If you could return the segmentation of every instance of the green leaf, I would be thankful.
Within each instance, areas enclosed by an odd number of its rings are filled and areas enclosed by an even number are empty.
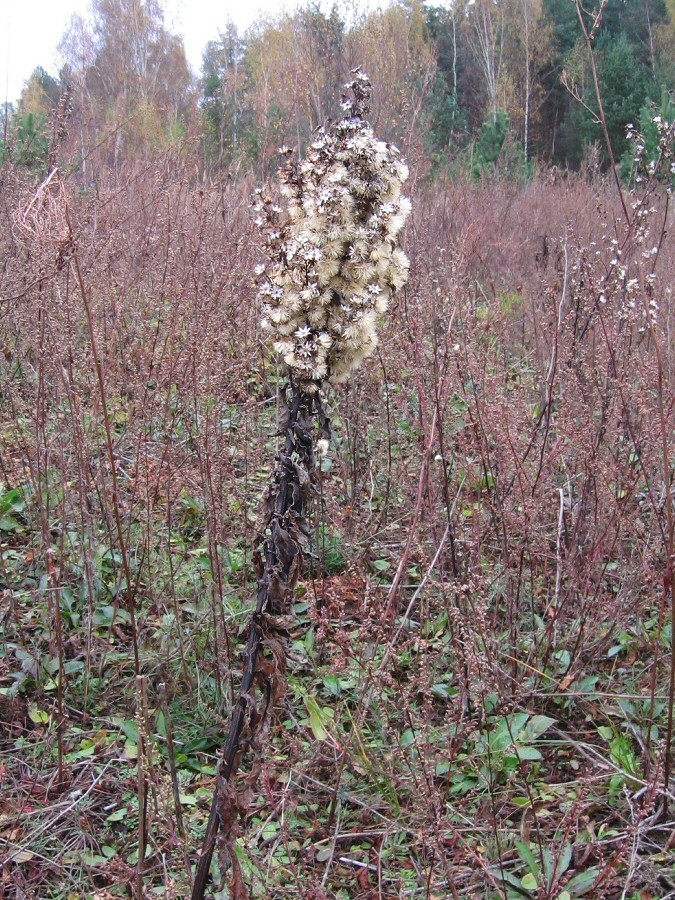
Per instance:
[[[85,663],[81,660],[69,660],[64,663],[63,669],[65,674],[68,675],[78,672],[83,671],[85,667]]]
[[[18,531],[21,527],[20,523],[15,517],[8,515],[0,517],[0,531],[11,533]]]
[[[25,503],[20,489],[14,488],[0,496],[0,514],[4,514],[9,512],[20,513],[24,512],[25,508]]]
[[[415,737],[414,733],[411,729],[407,729],[401,734],[400,741],[400,747],[405,748],[410,746],[415,742]]]
[[[594,885],[599,873],[597,868],[591,868],[574,876],[566,885],[567,891],[573,896],[581,896],[591,890]]]
[[[261,838],[266,841],[272,838],[278,834],[279,830],[279,824],[275,822],[268,822],[262,830],[261,834]]]
[[[549,848],[542,848],[542,858],[547,885],[551,885],[555,863],[553,855]]]
[[[510,746],[518,737],[530,717],[528,713],[516,713],[506,718],[501,719],[499,723],[489,737],[489,743],[492,751],[497,752],[504,750]]]
[[[36,704],[31,704],[29,708],[29,717],[33,723],[39,725],[48,723],[50,719],[49,713],[38,708]]]
[[[565,650],[560,650],[553,653],[553,658],[557,663],[557,670],[561,672],[568,669],[570,665],[571,659],[569,651]]]
[[[48,661],[45,665],[45,669],[51,676],[58,672],[59,668],[59,661],[58,657],[54,657]]]
[[[535,876],[539,873],[539,867],[530,846],[519,840],[516,840],[516,847],[521,858],[528,868],[531,874]],[[536,877],[534,886],[536,887]]]
[[[106,822],[111,823],[118,822],[124,820],[128,815],[126,807],[121,807],[113,812],[106,818]]]
[[[543,715],[534,715],[529,721],[525,729],[524,741],[532,741],[537,739],[557,721],[550,717]]]
[[[592,692],[596,687],[598,680],[599,680],[597,675],[591,675],[582,679],[578,684],[578,688],[577,688],[579,692],[588,693]]]
[[[339,679],[334,675],[326,675],[323,680],[324,687],[334,696],[339,696],[341,689]]]
[[[324,726],[327,722],[327,718],[319,705],[315,699],[309,695],[304,695],[303,698],[309,717],[310,727],[316,739],[322,741],[327,740],[328,734]]]
[[[117,718],[113,720],[119,725],[126,738],[134,743],[138,744],[138,728],[136,722],[130,719],[125,719]]]
[[[489,869],[491,875],[498,880],[514,886],[520,893],[521,885],[521,881],[513,874],[505,870],[493,867]],[[522,897],[522,892],[517,895]]]
[[[157,718],[157,722],[156,726],[157,732],[162,737],[166,738],[166,724],[165,717],[163,711],[160,711]]]
[[[556,872],[557,877],[561,876],[568,870],[572,857],[572,845],[567,841],[562,847],[557,863]]]
[[[518,756],[521,761],[534,761],[542,759],[542,754],[536,748],[527,746],[518,746],[517,749]]]
[[[508,717],[509,723],[514,739],[519,739],[519,737],[526,724],[530,718],[530,713],[516,713]]]
[[[114,607],[111,605],[104,605],[98,607],[94,613],[94,621],[95,625],[102,626],[110,625],[112,623],[115,613]]]

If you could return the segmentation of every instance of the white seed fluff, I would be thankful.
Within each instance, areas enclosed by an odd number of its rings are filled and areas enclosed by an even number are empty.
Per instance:
[[[346,86],[354,96],[343,101],[344,116],[338,123],[319,130],[302,163],[289,165],[281,172],[281,190],[287,201],[286,217],[260,190],[255,203],[257,220],[265,222],[271,263],[262,272],[258,269],[263,327],[270,333],[275,349],[283,358],[294,380],[308,391],[316,391],[322,381],[342,382],[377,346],[377,315],[386,312],[391,296],[406,284],[410,262],[395,243],[410,211],[410,201],[400,193],[409,172],[395,148],[377,140],[366,120],[371,87],[367,76],[356,69],[354,82]]]

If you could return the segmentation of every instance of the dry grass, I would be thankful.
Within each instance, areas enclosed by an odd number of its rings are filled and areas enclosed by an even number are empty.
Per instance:
[[[673,352],[671,344],[675,258],[662,197],[655,197],[649,237],[624,243],[618,205],[608,185],[559,176],[538,178],[524,188],[506,182],[417,186],[407,235],[412,281],[385,324],[379,356],[329,398],[336,435],[316,505],[318,560],[297,592],[288,690],[272,733],[270,757],[242,828],[240,863],[253,897],[575,897],[666,897],[675,890],[672,817],[655,815],[662,806],[671,642],[668,553],[672,551]],[[146,896],[185,897],[209,805],[214,761],[240,671],[239,653],[252,594],[250,555],[258,505],[276,447],[275,363],[260,338],[251,276],[260,251],[247,205],[252,183],[194,184],[190,160],[175,155],[84,192],[72,175],[38,188],[7,168],[2,173],[0,424],[2,587],[0,864],[4,897],[50,898],[127,896],[136,890],[139,832],[148,836],[144,878]],[[181,835],[172,787],[161,683],[166,683],[186,835]],[[644,327],[654,259],[659,310],[654,326]],[[139,828],[139,754],[149,787],[145,828]],[[629,272],[615,275],[616,239]],[[137,697],[135,675],[148,690],[147,708]]]

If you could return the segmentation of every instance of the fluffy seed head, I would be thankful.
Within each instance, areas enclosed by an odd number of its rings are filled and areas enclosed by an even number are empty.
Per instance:
[[[263,323],[293,377],[305,390],[315,391],[326,378],[333,382],[345,381],[356,366],[373,352],[377,344],[377,315],[385,312],[391,296],[407,282],[409,262],[405,254],[394,245],[410,211],[410,200],[401,196],[401,187],[409,174],[395,147],[376,140],[366,119],[371,91],[369,78],[357,69],[343,101],[344,116],[340,121],[319,130],[302,163],[289,165],[281,172],[281,191],[287,202],[285,215],[260,190],[254,203],[258,218],[265,226],[270,265],[257,271]]]

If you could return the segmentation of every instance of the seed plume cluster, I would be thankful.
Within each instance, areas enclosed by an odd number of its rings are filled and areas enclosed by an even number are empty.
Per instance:
[[[409,172],[395,147],[377,140],[365,118],[368,112],[371,89],[368,77],[356,69],[354,81],[346,86],[352,95],[343,99],[343,119],[319,130],[302,163],[290,163],[281,173],[285,212],[261,191],[256,196],[257,223],[266,230],[270,265],[257,267],[263,314],[262,326],[272,335],[275,350],[282,356],[294,381],[305,390],[315,392],[323,381],[342,382],[377,346],[377,317],[387,310],[391,296],[407,282],[409,260],[395,243],[410,211],[410,201],[400,193]]]

